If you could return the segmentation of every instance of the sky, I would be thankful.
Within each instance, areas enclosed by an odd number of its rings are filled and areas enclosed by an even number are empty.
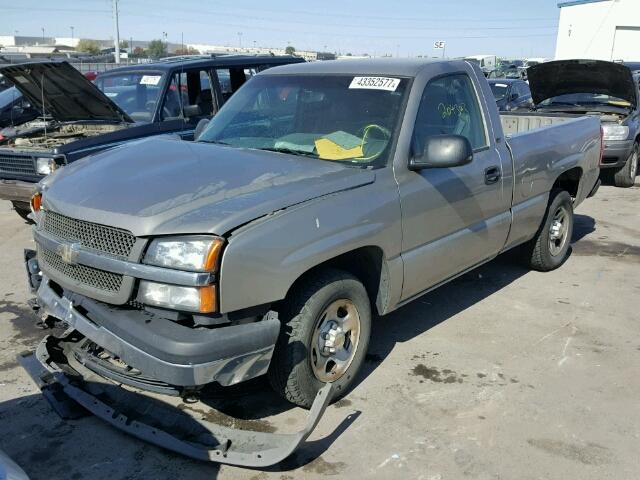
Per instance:
[[[291,45],[300,50],[320,50],[342,53],[382,55],[387,54],[403,57],[420,55],[439,56],[443,51],[434,49],[434,41],[446,41],[446,55],[451,57],[480,54],[493,54],[505,57],[554,57],[559,11],[556,0],[365,0],[309,2],[289,0],[119,0],[120,39],[147,40],[161,38],[165,31],[169,42],[180,43],[183,34],[185,43],[203,43],[215,45],[281,47]],[[41,36],[43,27],[47,37],[69,37],[73,25],[75,38],[113,38],[112,0],[0,0],[0,35],[18,35]]]

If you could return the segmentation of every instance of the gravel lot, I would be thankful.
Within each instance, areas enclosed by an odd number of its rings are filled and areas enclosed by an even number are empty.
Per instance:
[[[287,463],[263,472],[195,462],[132,439],[94,418],[61,422],[14,360],[17,353],[32,348],[47,333],[35,327],[35,318],[26,303],[28,296],[21,260],[23,247],[33,246],[29,229],[4,201],[0,207],[0,447],[22,466],[33,479],[277,479],[337,477],[361,478],[470,479],[636,479],[640,470],[640,317],[637,304],[640,293],[640,186],[629,189],[603,188],[578,209],[572,254],[565,265],[553,273],[530,272],[516,264],[509,253],[385,318],[376,320],[365,371],[355,389],[347,398],[330,407],[308,443]],[[229,415],[237,416],[236,426],[282,432],[300,429],[307,413],[276,398],[262,380],[231,390],[226,398],[213,398],[195,408],[208,418],[230,423]]]

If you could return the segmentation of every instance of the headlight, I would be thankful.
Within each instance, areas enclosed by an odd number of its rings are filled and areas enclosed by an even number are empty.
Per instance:
[[[629,133],[629,127],[625,126],[604,124],[603,126],[604,140],[627,140]]]
[[[188,287],[155,283],[156,282],[140,281],[138,292],[138,301],[150,305],[176,310],[204,313],[216,312],[216,303],[217,303],[215,286],[211,285],[203,287]]]
[[[209,236],[185,236],[183,237],[172,237],[164,239],[157,239],[152,242],[147,251],[144,257],[144,263],[164,267],[190,271],[211,272],[215,271],[218,266],[218,259],[223,243],[221,238]]]
[[[48,175],[54,171],[57,167],[56,161],[52,158],[36,158],[36,170],[38,174],[44,175]]]

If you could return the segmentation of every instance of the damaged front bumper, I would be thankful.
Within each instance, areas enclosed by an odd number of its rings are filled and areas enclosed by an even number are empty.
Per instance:
[[[234,429],[201,420],[197,421],[181,410],[158,399],[146,396],[110,383],[82,367],[73,356],[73,351],[82,340],[82,336],[73,331],[62,338],[48,337],[37,347],[36,352],[23,354],[17,359],[35,382],[56,412],[64,418],[77,418],[90,413],[99,417],[113,426],[142,440],[195,459],[248,467],[265,467],[277,464],[292,454],[316,427],[332,396],[332,384],[328,384],[320,390],[311,408],[306,426],[297,433],[283,434]]]

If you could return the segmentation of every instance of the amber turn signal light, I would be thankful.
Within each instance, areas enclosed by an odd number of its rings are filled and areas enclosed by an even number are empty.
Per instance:
[[[200,307],[199,309],[200,313],[211,313],[217,311],[217,300],[216,289],[215,285],[210,285],[205,287],[201,287],[199,292],[200,294]]]
[[[42,202],[42,197],[41,193],[37,192],[31,197],[30,203],[31,211],[35,213],[40,211],[41,210]]]

